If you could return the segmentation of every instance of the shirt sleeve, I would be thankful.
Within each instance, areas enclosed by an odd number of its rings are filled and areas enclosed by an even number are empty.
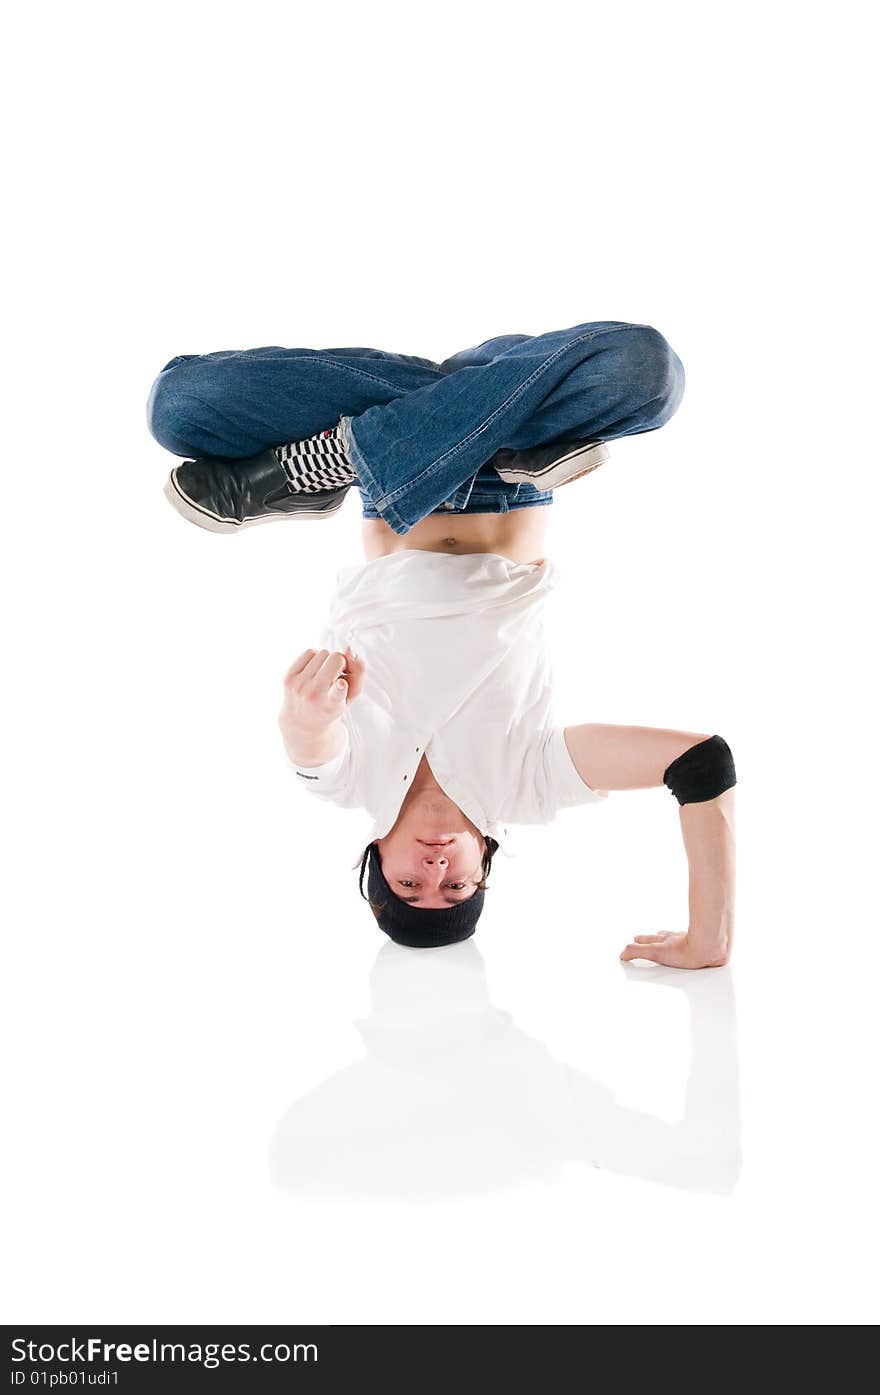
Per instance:
[[[563,727],[553,727],[546,745],[544,760],[547,800],[553,807],[555,812],[563,808],[602,802],[608,798],[608,792],[595,790],[586,783],[579,774],[565,742]]]
[[[357,794],[351,738],[347,725],[343,724],[345,742],[341,751],[329,761],[317,766],[302,766],[287,756],[287,764],[296,784],[309,791],[311,795],[348,807],[359,807],[361,802]]]
[[[538,732],[524,754],[516,774],[515,785],[503,814],[511,823],[530,824],[550,823],[560,810],[574,806],[600,803],[607,799],[608,793],[594,790],[579,775],[564,740],[564,728],[556,726]]]

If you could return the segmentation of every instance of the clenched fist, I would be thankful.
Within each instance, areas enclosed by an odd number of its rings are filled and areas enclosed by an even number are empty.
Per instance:
[[[308,649],[297,658],[284,677],[284,698],[279,720],[282,729],[318,734],[340,717],[347,704],[353,701],[362,689],[365,667],[364,660],[355,657],[348,646],[344,652]]]

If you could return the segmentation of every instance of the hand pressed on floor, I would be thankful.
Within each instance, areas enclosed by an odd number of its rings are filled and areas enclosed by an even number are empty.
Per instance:
[[[621,961],[627,962],[637,959],[643,959],[670,967],[685,969],[697,969],[722,966],[728,962],[728,953],[718,945],[702,944],[688,933],[660,932],[656,934],[636,936],[626,947],[620,956]]]

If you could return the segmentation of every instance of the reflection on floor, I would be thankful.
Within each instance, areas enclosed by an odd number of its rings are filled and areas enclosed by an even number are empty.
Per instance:
[[[653,967],[626,971],[654,988],[684,993],[690,1010],[691,1064],[683,1116],[674,1124],[618,1105],[608,1087],[558,1060],[490,1001],[482,958],[474,940],[435,951],[414,951],[389,943],[381,947],[371,973],[372,1014],[358,1025],[367,1052],[364,1058],[333,1075],[290,1107],[278,1126],[271,1148],[271,1174],[278,1189],[309,1197],[420,1200],[483,1195],[518,1185],[552,1180],[564,1167],[577,1162],[692,1191],[724,1194],[733,1191],[740,1171],[739,1097],[734,994],[730,969],[690,973]]]

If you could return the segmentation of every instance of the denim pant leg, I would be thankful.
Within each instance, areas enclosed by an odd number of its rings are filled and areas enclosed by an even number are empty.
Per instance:
[[[490,361],[497,351],[528,336],[505,336],[460,352],[441,364],[426,358],[365,347],[318,349],[275,346],[179,355],[168,361],[152,384],[147,404],[147,423],[152,435],[166,449],[183,458],[213,455],[232,460],[247,458],[271,446],[302,439],[336,423],[344,413],[357,414],[374,405],[382,405],[407,392],[415,391],[468,364]],[[552,493],[537,490],[530,484],[508,485],[488,466],[478,476],[468,466],[469,474],[434,512],[498,512],[552,502]],[[364,518],[381,518],[368,493],[356,479]]]
[[[589,322],[538,336],[503,336],[445,362],[454,369],[422,387],[387,404],[342,416],[342,431],[360,484],[385,522],[400,536],[444,502],[463,481],[470,479],[502,448],[521,449],[554,441],[607,440],[657,429],[671,417],[682,399],[685,381],[683,365],[659,331],[650,326],[613,322]]]
[[[359,414],[441,379],[444,371],[433,360],[368,348],[311,349],[270,346],[260,348],[177,355],[164,366],[151,387],[147,404],[147,423],[152,435],[164,448],[179,456],[214,455],[231,459],[249,458],[269,447],[303,439],[336,424],[343,413]]]

